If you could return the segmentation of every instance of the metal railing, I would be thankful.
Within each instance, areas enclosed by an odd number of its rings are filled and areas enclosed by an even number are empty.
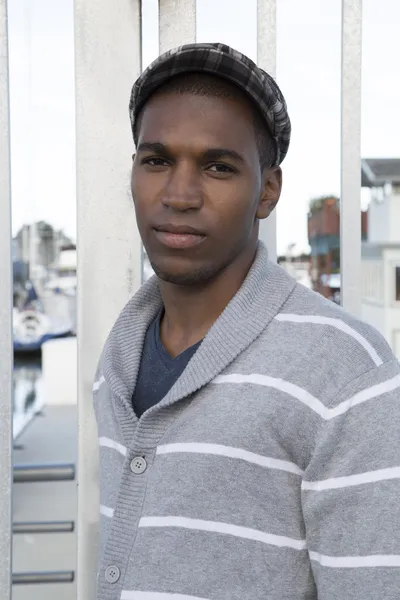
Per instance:
[[[13,534],[22,534],[26,535],[30,534],[53,533],[72,533],[75,529],[75,525],[74,521],[50,521],[46,522],[13,522]]]
[[[76,125],[77,132],[78,274],[79,297],[78,312],[79,481],[78,496],[78,600],[93,600],[95,596],[96,564],[98,537],[98,449],[96,428],[91,401],[92,383],[97,359],[108,332],[118,313],[129,297],[140,286],[142,278],[142,251],[128,191],[130,166],[128,158],[134,151],[127,120],[127,100],[130,88],[141,67],[141,4],[139,0],[120,0],[116,4],[106,0],[75,0]],[[7,34],[6,0],[0,0],[0,345],[0,554],[0,598],[10,600],[12,527],[11,518],[12,450],[11,380],[12,376],[10,179]],[[360,305],[359,277],[361,260],[359,243],[360,205],[361,0],[342,0],[342,78],[341,205],[342,299],[343,306],[357,315]],[[159,0],[160,50],[194,40],[196,33],[196,0]],[[276,0],[258,0],[258,62],[274,76],[276,68]],[[261,236],[267,243],[271,258],[276,257],[276,223],[273,215],[261,229]],[[13,582],[32,582],[33,574],[20,574]]]
[[[70,481],[75,479],[75,464],[32,464],[30,465],[17,465],[13,467],[13,483],[30,483],[49,482]],[[21,585],[71,583],[75,580],[75,575],[74,571],[38,571],[36,572],[26,572],[12,573],[12,585]],[[40,534],[63,533],[73,533],[76,524],[72,521],[49,521],[47,522],[21,522],[13,523],[12,530],[12,534]]]
[[[341,170],[340,235],[341,267],[341,303],[350,312],[358,316],[361,311],[361,223],[360,214],[361,198],[361,81],[362,23],[362,0],[342,0],[342,58],[341,89]]]
[[[11,250],[11,200],[9,102],[8,46],[7,9],[5,0],[0,0],[0,416],[0,575],[0,597],[5,600],[9,600],[11,596],[12,516],[12,368],[13,361],[12,324],[12,273]]]
[[[74,580],[74,571],[51,571],[49,572],[35,572],[13,573],[12,578],[12,584],[17,585],[26,584],[24,585],[41,584],[72,583]]]
[[[75,479],[75,464],[31,464],[29,465],[15,465],[13,469],[13,483],[19,483],[46,482],[70,481]]]

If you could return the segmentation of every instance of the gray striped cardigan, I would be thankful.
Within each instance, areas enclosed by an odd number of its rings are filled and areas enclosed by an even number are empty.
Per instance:
[[[98,575],[98,600],[396,600],[400,599],[400,366],[385,341],[375,330],[353,318],[332,303],[297,284],[281,268],[268,262],[266,249],[260,244],[256,260],[245,282],[211,330],[179,380],[162,401],[137,420],[131,404],[146,329],[162,305],[156,278],[147,282],[125,307],[109,336],[100,361],[94,387],[94,404],[98,422],[101,474],[101,552]]]

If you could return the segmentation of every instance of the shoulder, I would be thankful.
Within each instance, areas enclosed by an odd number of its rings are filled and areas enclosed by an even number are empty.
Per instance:
[[[301,285],[297,284],[292,293],[274,320],[278,339],[286,340],[288,354],[297,353],[298,364],[302,363],[307,374],[303,373],[302,378],[307,377],[309,384],[313,380],[318,390],[318,381],[324,381],[325,390],[330,390],[329,396],[334,395],[367,373],[373,373],[383,365],[397,362],[389,345],[380,332],[360,319],[353,316],[335,304]]]

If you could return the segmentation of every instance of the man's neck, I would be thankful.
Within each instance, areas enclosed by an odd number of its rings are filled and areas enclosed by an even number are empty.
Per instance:
[[[177,356],[191,346],[203,339],[209,330],[225,309],[242,285],[254,260],[256,249],[238,261],[237,261],[213,280],[205,285],[199,286],[181,286],[165,282],[160,280],[160,288],[165,311],[161,324],[161,341],[171,356]]]

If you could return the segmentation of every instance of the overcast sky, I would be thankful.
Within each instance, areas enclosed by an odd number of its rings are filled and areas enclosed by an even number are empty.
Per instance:
[[[73,0],[13,0],[9,5],[9,18],[13,227],[14,232],[25,222],[44,219],[74,236],[76,215],[75,200],[75,182]],[[299,251],[307,248],[306,214],[310,198],[329,193],[340,194],[340,46],[341,0],[278,0],[278,54],[277,79],[286,98],[293,127],[292,141],[287,159],[283,162],[284,188],[278,211],[278,250],[281,254],[290,243],[296,243]],[[400,157],[400,81],[399,77],[400,35],[400,0],[364,0],[363,33],[363,72],[362,157]],[[256,59],[256,0],[197,0],[197,41],[223,41]],[[157,0],[143,0],[143,59],[145,66],[157,56]]]

